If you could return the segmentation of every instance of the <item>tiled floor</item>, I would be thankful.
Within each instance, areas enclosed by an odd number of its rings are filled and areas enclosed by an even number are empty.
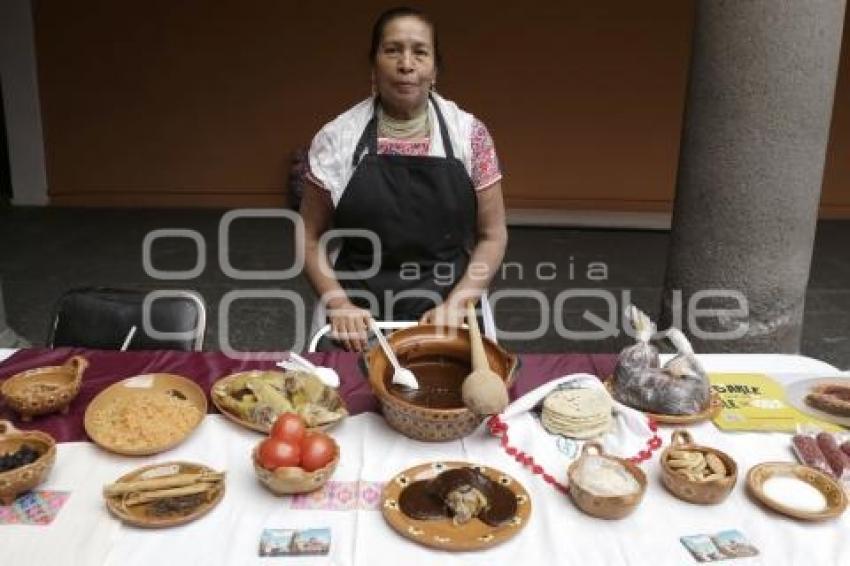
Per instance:
[[[32,208],[0,208],[0,268],[9,325],[36,345],[45,342],[53,303],[65,289],[77,286],[96,285],[194,289],[202,294],[210,309],[206,349],[217,349],[224,340],[218,305],[233,293],[252,289],[268,296],[281,289],[295,291],[290,298],[246,298],[234,300],[229,311],[226,340],[237,350],[283,350],[296,343],[297,329],[306,334],[314,299],[305,278],[282,279],[271,274],[261,279],[233,279],[222,268],[219,228],[223,210],[116,210]],[[666,232],[623,230],[582,230],[543,228],[512,228],[505,266],[494,284],[494,291],[539,291],[545,300],[504,296],[497,305],[497,326],[504,331],[530,331],[542,325],[545,331],[537,340],[505,340],[504,345],[516,351],[558,352],[567,351],[614,352],[630,340],[624,336],[592,340],[566,340],[556,330],[551,306],[560,293],[562,325],[569,330],[596,328],[582,318],[586,309],[603,317],[609,308],[601,299],[563,296],[564,290],[581,288],[611,291],[618,312],[630,300],[654,316],[660,303],[668,239]],[[845,243],[850,242],[850,221],[826,221],[819,223],[807,298],[802,353],[850,369],[850,254]],[[277,219],[240,219],[233,223],[226,239],[230,266],[240,270],[284,270],[292,263],[292,234],[287,222]],[[192,229],[202,234],[205,243],[204,270],[196,279],[169,282],[147,275],[143,265],[144,236],[157,229]],[[153,267],[163,271],[189,270],[199,261],[194,242],[187,239],[158,239],[152,248]],[[292,296],[303,300],[303,314],[293,305]]]

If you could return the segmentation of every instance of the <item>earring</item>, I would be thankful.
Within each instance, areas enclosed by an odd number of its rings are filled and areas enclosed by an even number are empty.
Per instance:
[[[430,88],[431,92],[437,92],[436,85],[437,84],[436,80],[434,81],[433,81]]]

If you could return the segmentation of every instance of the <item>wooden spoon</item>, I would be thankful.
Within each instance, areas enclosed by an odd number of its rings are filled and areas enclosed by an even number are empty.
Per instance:
[[[467,305],[467,316],[469,328],[471,349],[472,371],[464,380],[461,391],[464,404],[475,413],[481,416],[499,414],[507,407],[509,400],[507,389],[503,380],[494,372],[490,369],[480,332],[475,311],[474,303],[470,301]]]

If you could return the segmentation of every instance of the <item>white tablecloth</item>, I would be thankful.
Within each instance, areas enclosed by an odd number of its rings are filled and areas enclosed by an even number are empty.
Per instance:
[[[727,451],[739,464],[739,483],[723,505],[697,506],[673,498],[660,483],[657,458],[643,465],[650,482],[643,502],[633,514],[620,521],[604,521],[584,515],[565,497],[501,452],[497,441],[482,431],[457,442],[435,444],[416,442],[394,433],[376,413],[353,416],[331,432],[341,447],[342,457],[333,481],[383,481],[407,467],[432,460],[461,459],[493,466],[521,481],[531,495],[533,509],[528,526],[515,538],[487,551],[455,554],[428,549],[402,538],[386,525],[379,511],[291,510],[288,498],[273,497],[255,478],[249,452],[262,436],[239,427],[217,415],[209,415],[188,440],[171,451],[148,458],[114,456],[87,442],[59,444],[57,463],[43,489],[68,490],[72,495],[50,526],[0,525],[0,565],[162,565],[338,564],[342,565],[453,564],[601,564],[695,564],[679,541],[679,536],[740,529],[762,552],[757,559],[737,560],[732,564],[850,564],[850,514],[831,522],[808,525],[765,510],[747,497],[743,479],[749,467],[765,460],[790,460],[789,435],[776,433],[723,433],[707,422],[690,428],[697,441]],[[197,461],[228,473],[224,500],[204,518],[182,527],[152,531],[126,526],[110,516],[100,495],[103,486],[138,466],[173,460]],[[800,356],[762,355],[701,355],[708,371],[766,371],[784,381],[837,373],[830,365]],[[331,554],[326,557],[258,558],[258,541],[263,528],[302,528],[329,527],[332,532]],[[566,470],[556,469],[562,456],[531,414],[511,418],[511,443],[534,455],[562,481]],[[670,429],[661,429],[666,446]],[[0,351],[0,361],[11,352]]]

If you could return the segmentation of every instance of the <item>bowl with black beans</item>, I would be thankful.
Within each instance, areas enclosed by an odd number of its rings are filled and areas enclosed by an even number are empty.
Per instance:
[[[31,490],[45,481],[55,461],[56,455],[56,441],[49,435],[39,431],[20,431],[7,421],[0,421],[0,504],[11,505],[19,495]]]

